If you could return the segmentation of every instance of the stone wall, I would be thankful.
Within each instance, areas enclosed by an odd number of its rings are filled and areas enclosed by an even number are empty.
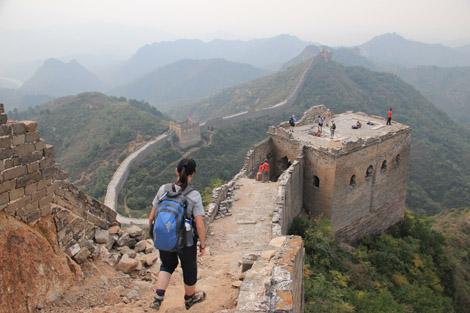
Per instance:
[[[304,311],[303,296],[303,284],[304,262],[305,253],[302,238],[298,236],[291,236],[274,238],[269,245],[275,250],[269,251],[270,255],[263,257],[255,262],[252,268],[247,272],[239,293],[238,304],[235,312],[240,313],[264,312],[283,313],[300,313]]]
[[[43,141],[37,129],[37,123],[32,121],[8,122],[2,103],[0,106],[0,209],[19,220],[30,225],[37,223],[41,218],[52,214],[57,227],[59,245],[64,251],[72,245],[83,240],[88,240],[95,228],[107,229],[111,224],[116,222],[116,213],[105,205],[81,192],[72,184],[65,180],[67,176],[55,162],[54,148]]]
[[[131,154],[124,160],[121,163],[119,167],[114,174],[109,184],[108,183],[107,191],[104,202],[107,206],[116,211],[117,206],[117,202],[119,193],[124,185],[130,173],[131,166],[139,163],[149,155],[154,152],[158,149],[167,141],[170,136],[168,132],[161,135],[154,140],[149,142],[138,149]],[[123,217],[119,216],[118,215],[118,220],[122,221]],[[148,225],[148,220],[146,222]]]
[[[264,160],[268,158],[269,153],[273,151],[272,141],[269,137],[264,140],[253,146],[248,152],[245,158],[244,167],[246,170],[246,176],[250,178],[255,178],[258,171],[260,165]],[[268,160],[268,163],[270,163],[270,168],[272,165],[271,160]]]
[[[200,131],[200,127],[198,122],[189,118],[185,122],[176,123],[170,122],[169,124],[170,130],[174,132],[177,136],[179,140],[179,146],[183,148],[194,145],[201,141]]]

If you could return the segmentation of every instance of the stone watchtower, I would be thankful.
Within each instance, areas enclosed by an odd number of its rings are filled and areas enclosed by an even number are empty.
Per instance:
[[[171,122],[169,123],[169,127],[171,131],[175,132],[179,140],[179,147],[184,148],[196,144],[201,141],[200,128],[199,123],[195,120],[188,118],[187,120],[179,123],[175,123]]]
[[[287,123],[269,129],[268,134],[270,138],[266,143],[261,155],[269,151],[271,155],[270,163],[274,177],[278,177],[293,163],[299,164],[301,168],[296,178],[298,188],[297,201],[292,201],[293,212],[303,210],[316,217],[326,217],[330,219],[337,239],[344,242],[353,242],[368,234],[381,232],[402,219],[404,215],[411,139],[411,127],[393,121],[392,126],[386,126],[383,118],[359,113],[347,112],[333,117],[337,127],[335,137],[331,140],[329,130],[324,124],[322,137],[313,136],[316,129],[316,116],[324,114],[324,106],[318,106],[309,109],[295,128],[294,135],[290,135]],[[360,129],[352,129],[358,120],[363,124]]]

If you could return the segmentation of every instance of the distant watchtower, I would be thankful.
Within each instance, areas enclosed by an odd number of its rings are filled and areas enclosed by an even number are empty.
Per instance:
[[[199,123],[195,120],[188,118],[187,120],[179,123],[170,122],[169,126],[172,131],[176,134],[179,140],[179,147],[184,148],[196,144],[201,141],[200,128]]]
[[[358,113],[348,112],[332,117],[336,124],[335,138],[331,140],[329,130],[324,124],[322,137],[316,137],[313,133],[316,128],[316,116],[324,114],[324,106],[316,106],[306,112],[296,127],[293,135],[289,135],[289,127],[287,122],[275,127],[270,127],[268,131],[270,148],[265,147],[259,157],[263,157],[269,152],[271,156],[270,163],[274,178],[278,177],[295,161],[299,162],[301,168],[296,178],[296,195],[299,199],[293,202],[293,213],[303,210],[316,217],[326,217],[331,219],[333,230],[338,241],[353,242],[368,234],[381,232],[402,219],[404,215],[411,139],[411,127],[395,122],[386,127],[384,118]],[[359,120],[363,126],[357,130],[351,128]]]

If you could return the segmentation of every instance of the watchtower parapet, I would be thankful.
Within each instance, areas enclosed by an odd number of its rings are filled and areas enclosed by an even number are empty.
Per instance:
[[[199,123],[195,120],[189,118],[184,121],[179,123],[175,123],[171,122],[169,124],[170,130],[174,132],[177,136],[179,140],[180,147],[184,148],[189,146],[194,145],[201,141],[200,128]]]

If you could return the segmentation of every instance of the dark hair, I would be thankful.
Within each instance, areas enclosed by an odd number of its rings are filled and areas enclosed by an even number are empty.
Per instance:
[[[178,174],[178,178],[175,184],[181,187],[182,191],[183,190],[187,187],[188,183],[188,176],[191,175],[196,172],[196,162],[192,159],[188,158],[184,158],[178,163],[177,170]]]

